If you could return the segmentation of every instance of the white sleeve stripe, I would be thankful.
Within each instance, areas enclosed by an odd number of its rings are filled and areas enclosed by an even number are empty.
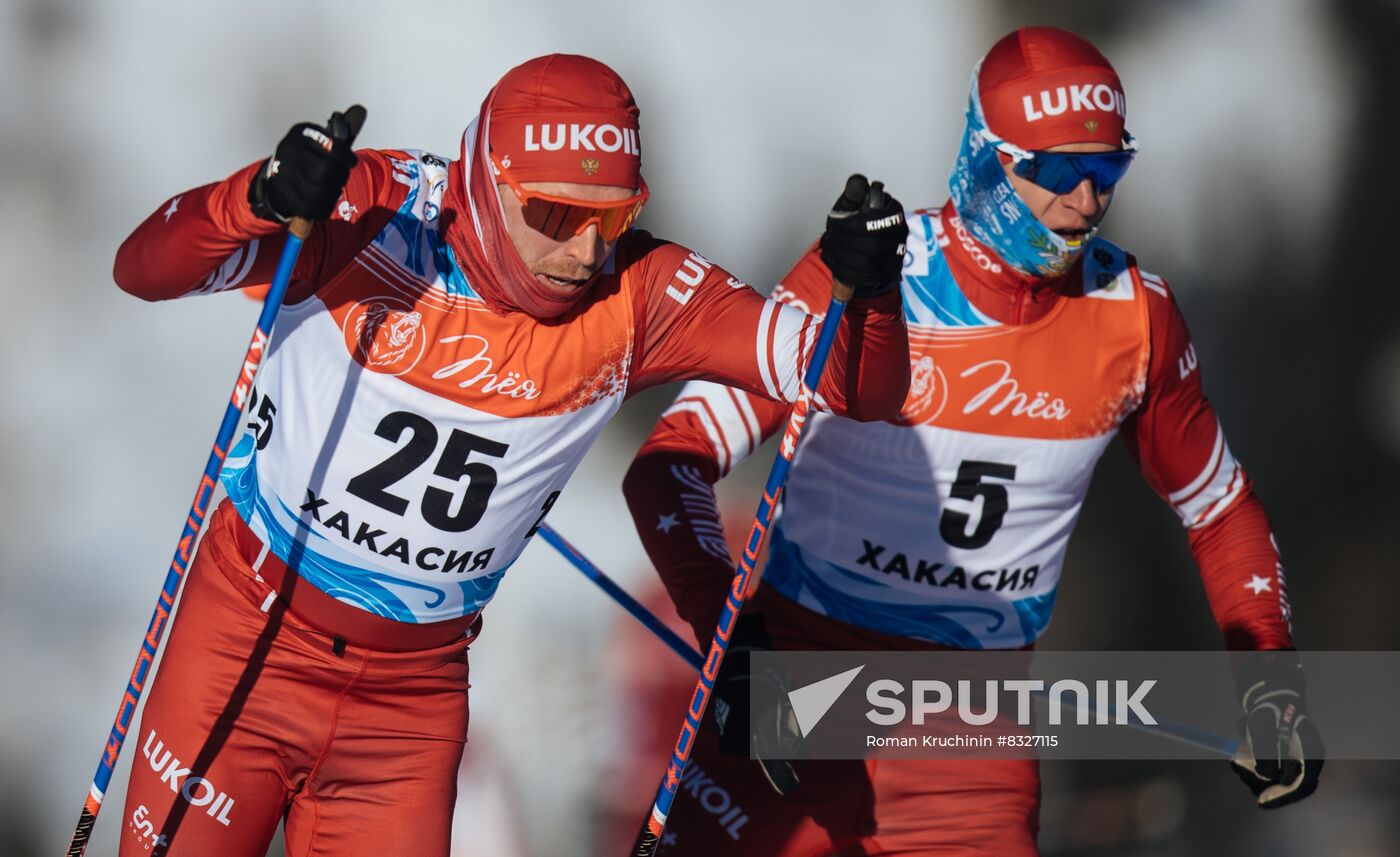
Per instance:
[[[726,473],[754,451],[761,442],[761,426],[746,393],[714,382],[706,381],[691,381],[684,386],[677,398],[668,408],[663,416],[668,417],[680,413],[694,413],[717,450],[715,459],[722,472]]]
[[[1177,505],[1185,501],[1198,492],[1215,476],[1219,469],[1224,455],[1224,437],[1223,432],[1217,419],[1217,433],[1212,451],[1205,467],[1192,482],[1183,488],[1169,494],[1167,500],[1174,505]]]
[[[812,317],[809,315],[803,326],[801,341],[801,350],[799,355],[798,374],[799,383],[805,377],[810,367],[811,359],[819,326]]]
[[[214,292],[221,283],[221,275],[230,262],[240,258],[245,252],[244,248],[240,247],[208,274],[202,283],[191,292],[206,294]]]
[[[717,463],[722,473],[728,473],[730,465],[730,448],[707,403],[701,398],[677,400],[667,413],[681,411],[695,413],[715,449]]]
[[[783,401],[792,402],[796,400],[800,384],[798,368],[802,355],[802,348],[806,331],[812,320],[811,316],[791,306],[775,304],[776,308],[771,339],[772,357],[772,367],[776,373],[775,379]]]
[[[209,293],[218,292],[234,288],[246,278],[256,260],[260,239],[253,239],[244,246],[235,251],[218,267],[208,275],[202,285],[192,291],[198,293]]]
[[[756,355],[761,377],[770,398],[777,400],[781,398],[776,386],[776,382],[769,369],[772,352],[772,338],[770,334],[770,326],[778,305],[771,301],[766,301],[760,315],[757,327],[756,350]]]
[[[703,404],[725,443],[730,458],[722,470],[727,473],[736,463],[746,457],[752,450],[751,434],[742,414],[735,405],[733,390],[712,382],[697,382],[695,386],[699,401]]]
[[[1222,442],[1218,447],[1218,458],[1204,483],[1196,491],[1171,502],[1185,527],[1193,528],[1204,526],[1224,511],[1242,491],[1247,480],[1243,469],[1231,453],[1227,445]],[[1223,437],[1223,432],[1219,432],[1218,437]]]
[[[1147,288],[1157,293],[1163,297],[1168,297],[1165,281],[1156,275],[1143,271],[1139,269],[1138,273],[1144,284]]]
[[[748,449],[744,452],[745,456],[761,443],[761,434],[757,418],[748,399],[747,394],[730,388],[726,388],[733,403],[742,420],[749,437]]]
[[[1229,488],[1224,496],[1213,504],[1188,527],[1195,529],[1202,527],[1210,523],[1231,506],[1233,502],[1243,489],[1245,482],[1242,469],[1237,464],[1233,469]]]
[[[236,286],[243,281],[253,266],[257,255],[259,244],[259,239],[253,239],[247,246],[242,266],[228,282],[227,287],[232,287]]]

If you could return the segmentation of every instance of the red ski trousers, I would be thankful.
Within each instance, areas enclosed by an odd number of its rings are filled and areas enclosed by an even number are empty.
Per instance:
[[[239,541],[248,534],[227,502],[213,516],[188,575],[166,649],[138,728],[119,851],[121,857],[153,855],[263,857],[279,822],[285,818],[286,852],[293,857],[348,857],[352,855],[447,857],[459,762],[468,728],[468,635],[444,645],[408,652],[371,649],[318,630],[280,602],[270,585],[256,576]]]
[[[799,760],[793,764],[801,782],[795,794],[781,798],[771,788],[754,760],[720,751],[711,712],[699,734],[666,827],[658,857],[750,857],[1024,857],[1036,857],[1040,792],[1038,763],[1035,759],[967,760]],[[867,650],[929,648],[927,644],[880,635],[813,613],[761,585],[746,609],[763,616],[775,650]]]

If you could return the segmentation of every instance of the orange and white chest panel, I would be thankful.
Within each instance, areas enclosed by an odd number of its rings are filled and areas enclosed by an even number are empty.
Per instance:
[[[912,263],[906,263],[904,289],[911,341],[912,385],[899,423],[862,424],[823,413],[814,417],[792,470],[764,581],[811,609],[867,628],[963,648],[1005,648],[1031,643],[1047,626],[1067,545],[1095,465],[1123,419],[1140,403],[1150,355],[1146,302],[1121,250],[1097,241],[1085,263],[1084,295],[1064,296],[1045,318],[1026,326],[1005,326],[986,319],[963,299],[937,250],[934,231],[911,216]]]
[[[347,603],[398,621],[429,622],[458,617],[483,607],[602,428],[623,401],[632,352],[631,306],[616,278],[597,286],[612,291],[568,324],[544,326],[521,314],[494,316],[473,292],[436,229],[446,177],[444,160],[419,154],[415,160],[396,163],[396,178],[410,186],[408,197],[388,227],[312,299],[281,310],[272,346],[246,410],[247,426],[228,456],[222,477],[234,505],[273,552],[319,589]]]

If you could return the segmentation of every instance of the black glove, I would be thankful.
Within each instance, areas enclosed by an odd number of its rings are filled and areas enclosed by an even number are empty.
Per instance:
[[[1262,808],[1276,808],[1304,799],[1316,789],[1324,761],[1324,750],[1319,731],[1305,709],[1306,684],[1295,651],[1249,654],[1238,677],[1245,717],[1242,724],[1244,737],[1231,762],[1232,767],[1253,793]]]
[[[820,257],[838,281],[853,288],[857,296],[868,297],[882,294],[898,285],[903,265],[908,230],[901,203],[885,192],[882,182],[869,183],[862,174],[854,174],[847,181],[845,190],[827,217],[825,230],[820,241]]]
[[[795,749],[800,745],[801,733],[787,698],[785,678],[766,669],[750,670],[750,654],[755,651],[771,651],[771,644],[761,617],[752,615],[739,618],[715,683],[713,692],[714,712],[721,751],[749,757],[753,735],[764,734],[766,746],[778,746]],[[778,794],[785,796],[795,791],[799,783],[796,773],[788,761],[757,759],[766,779]],[[756,710],[749,705],[751,688],[759,703]]]
[[[325,127],[305,122],[294,125],[278,144],[274,156],[266,161],[251,182],[248,191],[248,199],[255,216],[282,224],[297,216],[314,222],[329,217],[346,184],[351,170],[358,160],[351,147],[366,117],[366,109],[355,104],[345,111],[333,113]]]

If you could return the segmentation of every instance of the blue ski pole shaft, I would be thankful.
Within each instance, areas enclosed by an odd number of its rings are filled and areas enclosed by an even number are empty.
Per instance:
[[[848,301],[853,293],[850,287],[833,280],[833,294],[784,433],[778,455],[772,467],[718,624],[700,671],[699,679],[669,763],[650,813],[639,833],[632,852],[637,857],[652,857],[660,843],[666,820],[675,797],[736,620],[745,602],[749,583],[768,531],[780,495]]]
[[[81,857],[87,847],[99,811],[143,691],[150,676],[150,671],[215,491],[220,471],[239,422],[243,408],[269,343],[272,327],[282,303],[304,240],[310,234],[311,222],[300,217],[292,218],[284,248],[246,353],[242,362],[210,455],[198,485],[161,592],[124,693],[67,853],[69,857]]]
[[[697,671],[703,666],[703,659],[699,652],[668,627],[654,614],[634,599],[620,586],[604,573],[548,524],[541,524],[538,533],[578,570],[596,584],[615,601]]]
[[[704,666],[704,658],[700,652],[676,636],[658,617],[628,595],[625,590],[554,530],[543,525],[540,533],[577,568],[659,638],[697,672]],[[1158,718],[1156,724],[1148,724],[1134,716],[1128,716],[1122,722],[1135,729],[1192,746],[1228,758],[1232,758],[1238,747],[1238,741],[1186,724]],[[1035,695],[1049,703],[1051,698],[1047,691],[1036,691]],[[1115,721],[1119,721],[1117,707],[1110,704],[1108,708]],[[1097,703],[1091,697],[1086,704],[1092,710]]]

